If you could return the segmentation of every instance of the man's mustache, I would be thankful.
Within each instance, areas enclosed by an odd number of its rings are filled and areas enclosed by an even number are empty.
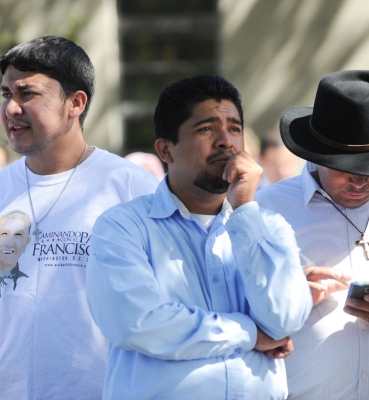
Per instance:
[[[235,151],[231,150],[220,150],[220,151],[207,157],[206,162],[206,163],[210,163],[214,160],[220,157],[226,156],[228,159],[235,155],[236,153]]]

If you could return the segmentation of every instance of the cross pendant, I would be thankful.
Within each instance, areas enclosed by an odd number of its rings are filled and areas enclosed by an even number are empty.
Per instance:
[[[42,232],[38,227],[37,223],[36,225],[36,229],[32,232],[32,235],[34,235],[36,239],[37,244],[39,241],[39,237]]]
[[[361,240],[356,242],[356,245],[360,245],[363,246],[366,256],[366,257],[369,261],[369,245],[368,240],[367,242],[364,238],[364,234],[362,234]]]

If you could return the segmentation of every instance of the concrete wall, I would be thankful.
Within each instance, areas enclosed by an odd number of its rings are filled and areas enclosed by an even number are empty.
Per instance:
[[[325,74],[335,71],[349,69],[369,69],[369,2],[365,0],[219,0],[218,5],[222,20],[222,26],[220,34],[220,73],[232,82],[240,91],[242,95],[246,121],[261,137],[268,128],[278,127],[280,115],[283,109],[290,106],[312,106],[319,81]]]

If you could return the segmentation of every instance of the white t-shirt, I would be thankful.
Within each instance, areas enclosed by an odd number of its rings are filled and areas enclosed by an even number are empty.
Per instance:
[[[88,263],[90,238],[92,227],[96,219],[103,211],[120,202],[128,201],[137,196],[154,192],[158,181],[145,170],[124,159],[95,147],[94,152],[77,168],[65,191],[47,216],[39,225],[42,232],[38,244],[32,233],[35,229],[27,188],[24,157],[0,172],[0,229],[7,216],[14,212],[23,213],[27,216],[13,219],[10,231],[4,231],[0,238],[0,268],[11,257],[21,253],[18,262],[11,271],[11,278],[6,273],[0,282],[1,295],[0,300],[0,400],[88,400],[101,399],[106,363],[107,343],[90,316],[85,298],[85,274]],[[28,171],[33,206],[37,222],[42,219],[62,190],[72,171],[48,176],[40,176]],[[21,226],[29,219],[32,223],[29,234],[17,229],[16,223]],[[27,244],[22,253],[22,242]]]

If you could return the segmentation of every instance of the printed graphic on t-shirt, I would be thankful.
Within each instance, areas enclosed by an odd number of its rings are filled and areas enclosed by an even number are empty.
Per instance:
[[[28,278],[26,274],[21,271],[18,262],[21,255],[25,250],[31,240],[30,231],[31,222],[29,216],[23,212],[18,210],[14,210],[0,216],[0,297],[1,295],[1,290],[8,281],[12,281],[14,291],[16,288],[18,279],[23,277]]]
[[[89,243],[91,238],[91,234],[84,231],[72,230],[51,230],[41,229],[37,242],[35,235],[32,235],[31,220],[27,214],[22,211],[14,210],[0,216],[0,298],[1,296],[1,290],[5,285],[12,284],[13,290],[16,290],[18,279],[30,277],[22,271],[22,262],[23,258],[19,261],[22,254],[26,251],[27,257],[31,257],[37,260],[39,264],[47,268],[72,268],[74,267],[85,268],[87,264],[89,256]]]
[[[89,242],[92,236],[87,232],[83,231],[65,230],[64,231],[57,230],[53,231],[42,231],[39,238],[39,242],[32,243],[32,256],[37,258],[39,262],[43,262],[45,267],[80,267],[85,268],[87,264],[89,255]]]

